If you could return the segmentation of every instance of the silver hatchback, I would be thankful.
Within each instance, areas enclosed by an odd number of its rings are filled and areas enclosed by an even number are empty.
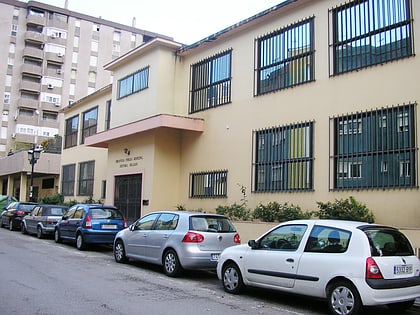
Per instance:
[[[194,270],[215,270],[221,252],[228,247],[240,244],[240,238],[233,225],[227,217],[220,215],[196,212],[174,211],[161,211],[148,214],[136,221],[127,228],[119,232],[115,237],[113,249],[116,262],[122,263],[132,259],[139,260],[163,266],[164,273],[169,276],[178,276],[183,269]]]

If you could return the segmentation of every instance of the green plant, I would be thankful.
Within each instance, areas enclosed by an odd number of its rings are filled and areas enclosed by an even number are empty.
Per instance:
[[[347,199],[336,199],[335,202],[317,202],[318,206],[320,210],[314,213],[317,216],[321,219],[328,219],[351,220],[360,221],[372,223],[374,222],[374,216],[372,212],[367,207],[367,206],[359,202],[352,196]]]
[[[47,196],[45,197],[39,198],[39,202],[41,203],[50,204],[60,204],[60,205],[64,203],[64,196],[58,193],[56,194],[51,196]]]
[[[251,216],[250,210],[245,207],[245,205],[241,204],[242,205],[235,203],[229,206],[223,206],[219,205],[216,209],[216,213],[219,214],[224,215],[228,217],[232,220],[248,220],[252,217]]]
[[[266,205],[260,204],[254,209],[253,216],[255,219],[259,219],[265,222],[272,222],[277,221],[281,222],[298,219],[305,219],[310,218],[312,214],[309,212],[303,212],[300,207],[292,204],[289,205],[287,202],[283,204],[279,204],[278,202],[270,202]]]

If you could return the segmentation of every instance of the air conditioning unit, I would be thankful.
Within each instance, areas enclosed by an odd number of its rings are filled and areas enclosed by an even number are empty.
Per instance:
[[[64,54],[60,52],[56,54],[58,55],[56,56],[60,57],[64,57]]]
[[[53,104],[57,107],[60,107],[62,105],[59,103],[55,103]]]
[[[61,69],[57,69],[56,72],[58,74],[62,74],[63,73]]]
[[[17,121],[19,113],[17,109],[14,116],[14,120]]]
[[[11,137],[13,138],[11,139],[15,139],[16,137],[16,133],[12,133]]]
[[[47,87],[49,89],[53,89],[54,88],[52,84],[48,84]]]
[[[57,35],[53,33],[53,35],[52,33],[50,37],[53,38],[57,38],[58,36]]]

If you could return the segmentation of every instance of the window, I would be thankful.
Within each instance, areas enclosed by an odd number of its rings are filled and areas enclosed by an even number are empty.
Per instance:
[[[11,36],[16,37],[17,35],[18,29],[18,25],[12,24],[11,31]]]
[[[6,104],[10,104],[10,100],[11,94],[10,92],[5,92],[4,95],[4,99],[3,103]]]
[[[92,196],[93,194],[94,174],[94,170],[95,162],[93,161],[88,161],[90,162],[86,162],[80,163],[79,168],[79,184],[78,195],[83,196]]]
[[[43,111],[42,116],[42,120],[45,121],[56,121],[58,116],[58,113],[57,112],[53,112]]]
[[[307,225],[285,225],[277,228],[273,230],[261,238],[259,242],[258,247],[264,250],[280,250],[295,251],[299,246],[304,234],[307,229]]]
[[[355,0],[330,10],[330,28],[332,28],[330,42],[330,46],[332,50],[333,62],[331,75],[338,74],[366,67],[372,65],[379,64],[414,55],[413,44],[411,6],[411,0]]]
[[[351,232],[330,227],[318,226],[314,226],[311,232],[305,247],[305,252],[335,253],[342,253],[346,251],[348,247],[351,235]]]
[[[226,170],[222,171],[218,171],[206,172],[194,173],[190,174],[190,198],[202,198],[227,197],[227,171]]]
[[[46,178],[48,179],[43,179],[42,182],[42,189],[50,189],[54,188],[54,184],[55,182],[54,178]]]
[[[85,138],[91,135],[96,134],[97,129],[98,109],[97,107],[83,113],[83,119],[82,134],[81,143],[83,144],[85,140]]]
[[[314,18],[308,19],[262,37],[256,40],[256,61],[257,67],[255,70],[256,94],[258,95],[273,91],[290,87],[315,80],[314,79],[314,38],[313,40]]]
[[[255,149],[253,167],[253,175],[254,191],[259,192],[289,191],[310,190],[313,188],[313,122],[307,122],[298,124],[278,127],[262,130],[254,131],[254,137]]]
[[[191,80],[192,84],[191,91],[191,96],[190,113],[192,113],[204,110],[231,102],[231,50],[230,50],[204,60],[196,64],[191,66]]]
[[[349,115],[332,118],[330,120],[334,136],[330,141],[331,152],[335,152],[330,159],[330,167],[333,171],[332,185],[331,189],[353,189],[415,187],[417,182],[416,174],[417,164],[416,153],[418,149],[415,137],[416,132],[415,119],[416,104],[386,108],[365,112],[359,112]]]
[[[149,67],[146,67],[118,81],[118,98],[121,98],[127,96],[145,89],[148,87],[149,71]]]
[[[109,130],[110,129],[111,115],[111,104],[112,104],[111,100],[108,100],[106,103],[106,109],[105,126],[105,130]]]
[[[67,148],[72,147],[77,145],[78,128],[79,122],[79,118],[77,115],[73,117],[66,120],[65,131],[64,148]]]
[[[75,164],[70,164],[72,165],[66,165],[62,167],[62,177],[61,175],[62,181],[61,186],[62,194],[65,196],[72,196],[74,195],[75,175]]]

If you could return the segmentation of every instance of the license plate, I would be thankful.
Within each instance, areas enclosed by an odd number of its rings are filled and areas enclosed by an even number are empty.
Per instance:
[[[395,265],[394,268],[394,273],[395,275],[406,274],[411,274],[413,271],[413,265],[409,264],[411,265]]]
[[[115,229],[118,227],[115,225],[104,224],[103,226],[102,224],[102,229]]]
[[[214,261],[218,261],[219,260],[219,256],[221,255],[217,254],[211,254],[211,260]]]

